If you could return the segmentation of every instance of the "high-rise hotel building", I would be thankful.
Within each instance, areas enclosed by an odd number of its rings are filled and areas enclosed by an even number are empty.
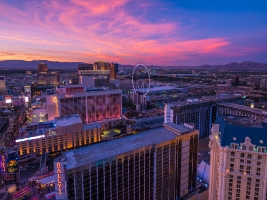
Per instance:
[[[46,99],[48,112],[48,120],[52,120],[56,117],[61,116],[67,116],[73,114],[78,114],[81,118],[83,123],[87,123],[105,120],[115,119],[119,119],[121,117],[122,107],[122,94],[121,90],[116,89],[112,90],[105,88],[87,88],[80,85],[65,85],[57,88],[57,94],[47,95]]]
[[[101,141],[101,124],[95,123],[87,124],[83,125],[81,119],[78,114],[73,114],[73,115],[55,118],[54,120],[49,121],[30,124],[20,129],[19,137],[16,139],[16,143],[18,151],[18,156],[24,156],[29,154],[33,154],[40,155],[46,153],[50,153],[70,149],[82,147],[93,143]]]
[[[200,137],[204,137],[209,136],[212,125],[216,118],[218,103],[229,102],[239,104],[243,104],[243,99],[240,95],[230,94],[218,94],[220,95],[203,97],[200,99],[188,99],[188,100],[175,103],[171,103],[165,104],[164,111],[164,123],[171,122],[176,124],[185,123],[194,123],[200,134]]]
[[[197,153],[198,139],[198,130],[188,125],[177,125],[169,122],[162,127],[137,134],[110,141],[97,144],[64,153],[62,156],[54,160],[54,171],[56,190],[55,188],[56,199],[81,200],[81,199],[92,200],[114,199],[121,200],[136,199],[140,200],[157,199],[166,199],[174,200],[196,190]],[[46,194],[48,196],[54,194]]]
[[[215,123],[212,127],[209,146],[211,151],[210,156],[210,170],[209,193],[209,200],[243,200],[247,199],[254,200],[267,200],[267,156],[266,152],[267,142],[267,135],[266,128],[264,127],[258,122],[246,116],[217,116]]]

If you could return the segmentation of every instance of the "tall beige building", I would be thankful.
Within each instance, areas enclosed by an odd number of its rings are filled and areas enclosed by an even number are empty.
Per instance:
[[[57,199],[64,199],[73,200],[77,199],[92,200],[102,200],[106,199],[127,200],[133,199],[144,200],[160,199],[165,200],[173,200],[180,199],[189,193],[196,191],[197,146],[198,144],[198,130],[192,128],[187,125],[178,125],[171,123],[167,123],[163,127],[151,130],[138,134],[106,142],[67,152],[60,157],[54,160],[54,169],[55,191],[48,195],[55,195]]]
[[[256,121],[244,116],[224,116],[218,117],[212,127],[209,146],[211,150],[210,167],[209,196],[209,200],[244,200],[248,199],[253,200],[266,200],[267,174],[267,153],[266,155],[267,137],[266,128]]]

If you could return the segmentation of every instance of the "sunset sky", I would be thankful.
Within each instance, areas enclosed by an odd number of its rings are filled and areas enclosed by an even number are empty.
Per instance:
[[[223,0],[219,1],[195,0],[132,0],[53,0],[0,0],[0,60],[15,60],[13,59],[91,62],[100,60],[125,64],[135,64],[142,61],[148,65],[191,65],[214,64],[226,64],[230,62],[255,61],[267,63],[267,0],[241,0]]]

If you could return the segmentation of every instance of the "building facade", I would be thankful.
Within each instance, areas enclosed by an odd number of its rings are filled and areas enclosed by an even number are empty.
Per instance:
[[[215,123],[212,128],[212,132],[209,145],[210,149],[210,170],[209,193],[209,200],[241,200],[245,199],[256,200],[266,200],[267,184],[266,180],[267,174],[267,163],[266,150],[267,144],[266,129],[256,121],[244,116],[218,116]]]
[[[79,199],[125,199],[141,199],[145,200],[150,199],[177,199],[187,194],[196,190],[197,147],[198,143],[198,131],[190,128],[184,125],[179,125],[168,123],[163,127],[155,129],[138,134],[107,142],[94,145],[66,153],[54,161],[56,190],[55,192],[57,199],[66,199],[70,200]]]
[[[171,103],[165,104],[164,111],[164,123],[171,122],[176,124],[185,123],[194,123],[200,134],[200,137],[207,137],[210,133],[211,127],[216,118],[218,103],[231,102],[239,104],[243,104],[243,97],[230,94],[224,95],[218,95],[209,97],[205,97],[201,99],[188,99],[188,100],[175,103]]]
[[[56,85],[59,84],[60,80],[59,76],[59,72],[39,72],[37,75],[37,84],[43,85],[48,84]]]
[[[83,92],[79,91],[75,91],[74,85],[72,88],[73,92],[59,93],[57,94],[47,95],[46,99],[48,112],[48,119],[50,120],[54,119],[54,117],[71,115],[72,114],[77,114],[82,118],[83,123],[87,123],[111,119],[118,119],[121,117],[122,109],[122,95],[121,90],[110,90],[106,88],[91,88],[87,89]],[[66,90],[67,90],[69,86],[66,86]]]
[[[72,116],[62,117],[56,118],[55,120],[49,121],[42,123],[32,124],[28,125],[26,129],[20,131],[21,137],[16,140],[18,151],[18,155],[21,156],[29,154],[34,154],[38,155],[43,154],[48,152],[50,153],[70,149],[85,146],[97,142],[101,141],[101,133],[102,133],[100,124],[96,124],[82,125],[82,121],[78,115],[70,115]]]

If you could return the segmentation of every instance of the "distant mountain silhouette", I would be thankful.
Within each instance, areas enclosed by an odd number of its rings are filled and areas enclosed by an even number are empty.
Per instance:
[[[49,69],[51,70],[56,69],[77,69],[78,65],[79,64],[83,62],[62,62],[43,60],[35,60],[31,61],[17,60],[7,60],[5,61],[0,61],[0,69],[37,69],[39,63],[45,63],[47,64]],[[244,62],[238,63],[234,62],[224,65],[208,65],[194,66],[168,66],[168,68],[189,69],[206,69],[210,70],[214,69],[227,70],[267,70],[267,64],[265,63],[261,63],[249,61]],[[131,68],[135,66],[131,65],[120,65],[119,64],[120,68],[126,67],[127,68]],[[164,66],[147,66],[150,68],[161,68]]]
[[[17,60],[8,60],[4,61],[0,61],[0,69],[37,69],[39,63],[45,63],[48,65],[48,69],[50,70],[57,69],[73,69],[78,68],[78,64],[82,63],[80,62],[62,62],[43,60],[35,60],[31,61]]]

